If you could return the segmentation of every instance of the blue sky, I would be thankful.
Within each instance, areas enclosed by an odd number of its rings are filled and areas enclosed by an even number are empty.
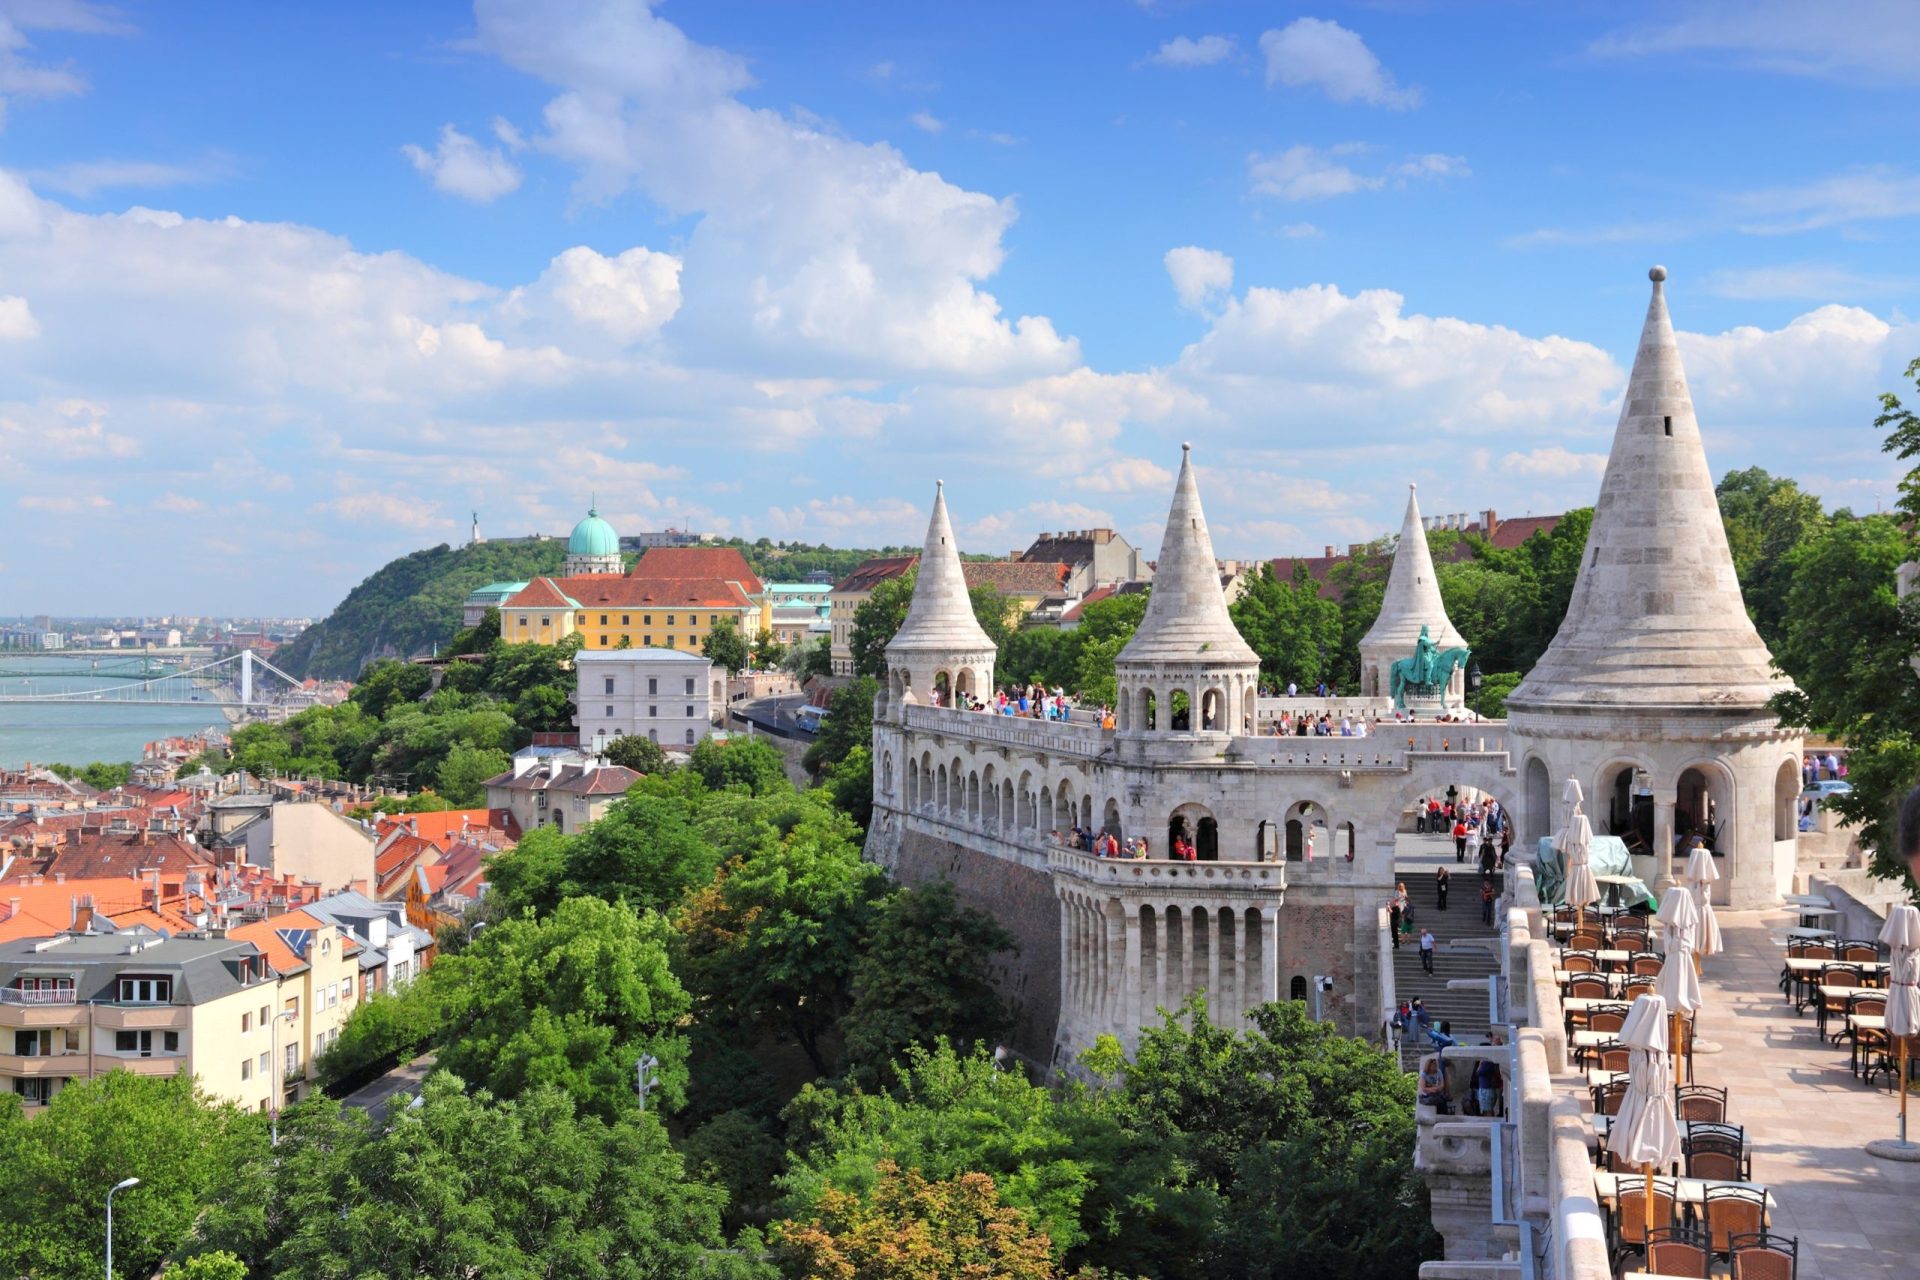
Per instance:
[[[1545,512],[1592,501],[1645,302],[1646,266],[1662,261],[1714,469],[1761,464],[1859,509],[1890,497],[1896,476],[1870,428],[1877,396],[1919,352],[1920,7],[1909,4],[1094,4],[947,6],[589,0],[284,6],[0,0],[0,579],[0,611],[321,612],[392,555],[464,536],[471,508],[489,533],[565,532],[592,494],[623,531],[664,525],[851,544],[917,540],[938,475],[969,550],[1008,551],[1042,530],[1111,523],[1153,549],[1181,439],[1191,439],[1222,555],[1295,554],[1392,530],[1410,478],[1430,511]],[[143,545],[170,552],[159,572],[128,559]]]

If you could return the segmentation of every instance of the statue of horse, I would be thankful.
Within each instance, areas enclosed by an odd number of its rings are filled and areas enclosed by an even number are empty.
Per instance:
[[[1466,667],[1470,657],[1470,649],[1462,647],[1440,650],[1430,640],[1427,628],[1423,626],[1414,654],[1408,658],[1395,661],[1390,667],[1391,696],[1396,705],[1404,707],[1406,693],[1431,696],[1445,690],[1454,670]]]

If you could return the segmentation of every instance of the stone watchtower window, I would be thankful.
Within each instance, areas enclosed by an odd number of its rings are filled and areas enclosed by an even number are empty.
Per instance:
[[[1673,435],[1672,424],[1672,416],[1664,416],[1664,434],[1669,437]]]

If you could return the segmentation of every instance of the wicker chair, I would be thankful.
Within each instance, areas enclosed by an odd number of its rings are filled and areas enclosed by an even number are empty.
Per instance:
[[[1642,1251],[1649,1245],[1646,1179],[1623,1174],[1618,1180],[1614,1220],[1612,1261],[1617,1272],[1623,1258],[1629,1254]],[[1675,1226],[1675,1180],[1656,1176],[1653,1180],[1652,1225],[1655,1232]]]
[[[1703,1125],[1693,1125],[1681,1144],[1687,1177],[1715,1181],[1744,1181],[1750,1171],[1743,1139],[1736,1128],[1734,1133],[1713,1132]]]
[[[1694,1121],[1707,1122],[1725,1122],[1728,1090],[1708,1085],[1681,1084],[1676,1087],[1676,1118],[1683,1124]]]
[[[1880,953],[1877,943],[1869,941],[1851,940],[1839,943],[1840,959],[1850,963],[1871,963],[1879,961]]]
[[[1736,1234],[1730,1239],[1731,1273],[1733,1280],[1795,1280],[1797,1273],[1797,1238],[1772,1234],[1764,1230]]]
[[[1706,1188],[1704,1199],[1704,1215],[1711,1246],[1717,1255],[1730,1254],[1732,1236],[1760,1232],[1765,1228],[1765,1192],[1761,1188],[1739,1185],[1717,1185]]]
[[[1864,985],[1860,970],[1839,963],[1822,967],[1819,983],[1822,988],[1857,988]],[[1830,1022],[1837,1017],[1843,1022],[1851,996],[1849,992],[1829,994],[1823,989],[1819,994],[1819,1028],[1823,1037]]]
[[[1663,966],[1663,958],[1655,954],[1642,953],[1633,956],[1630,962],[1630,974],[1637,976],[1659,976]]]
[[[1570,950],[1562,954],[1560,966],[1564,971],[1570,974],[1599,972],[1598,959],[1591,949],[1583,950]]]
[[[1604,935],[1590,930],[1581,930],[1571,935],[1566,945],[1567,951],[1577,950],[1596,951],[1605,947]]]
[[[1856,1075],[1858,1068],[1860,1037],[1885,1036],[1883,1032],[1857,1030],[1852,1021],[1853,1016],[1885,1016],[1887,994],[1882,990],[1856,992],[1848,998],[1844,1014],[1838,1026],[1831,1028],[1828,1037],[1830,1042],[1837,1045],[1844,1040],[1853,1042],[1852,1055]]]
[[[1622,1004],[1610,1004],[1592,1007],[1588,1011],[1587,1026],[1589,1030],[1612,1033],[1622,1030],[1630,1007]]]
[[[1613,939],[1613,949],[1624,951],[1634,954],[1647,953],[1652,949],[1646,933],[1634,930],[1623,930],[1616,933]]]
[[[1707,1235],[1699,1229],[1686,1227],[1657,1228],[1646,1242],[1646,1266],[1649,1271],[1663,1276],[1684,1277],[1690,1280],[1708,1280],[1714,1255]]]
[[[1596,1115],[1617,1116],[1622,1102],[1626,1094],[1630,1082],[1625,1079],[1616,1079],[1604,1084],[1590,1087],[1593,1103],[1592,1110]]]

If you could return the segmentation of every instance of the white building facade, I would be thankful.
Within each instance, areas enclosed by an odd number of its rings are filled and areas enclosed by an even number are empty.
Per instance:
[[[575,656],[577,725],[582,747],[597,754],[618,737],[630,735],[648,738],[666,749],[688,751],[710,732],[713,723],[712,664],[707,658],[691,651],[659,648],[638,648],[621,650],[583,650]]]

